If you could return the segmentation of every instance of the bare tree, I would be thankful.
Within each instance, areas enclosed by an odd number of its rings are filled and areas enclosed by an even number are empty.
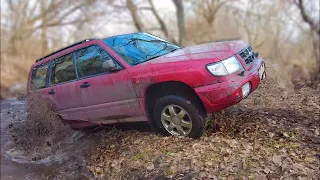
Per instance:
[[[174,43],[179,44],[180,45],[185,33],[184,22],[183,2],[178,2],[177,7],[178,5],[177,12],[177,18],[178,24],[179,34],[181,34],[181,38],[179,35],[178,42],[174,37],[170,36],[168,29],[168,26],[164,20],[160,15],[159,11],[156,8],[154,4],[153,0],[147,0],[149,1],[143,0],[141,1],[125,0],[125,3],[124,3],[120,1],[114,1],[111,3],[114,8],[124,10],[128,10],[130,14],[132,21],[132,23],[137,30],[138,31],[148,31],[146,32],[154,31],[158,31],[162,32],[165,37]],[[152,14],[156,21],[153,23],[146,24],[144,20],[145,19],[142,14],[142,11],[147,11],[147,12]],[[149,6],[144,5],[140,6],[144,2],[148,2]]]
[[[212,26],[214,24],[218,11],[225,5],[230,1],[233,1],[231,0],[200,0],[198,1],[197,2],[197,10],[199,15],[205,19],[208,24]]]
[[[310,15],[311,14],[310,10],[308,13],[308,11],[305,6],[306,6],[306,1],[302,0],[294,0],[294,2],[297,6],[298,7],[302,18],[310,27],[311,31],[313,31],[317,34],[320,35],[320,26],[319,19],[312,18]],[[312,3],[312,1],[307,1],[310,2]]]
[[[246,37],[251,45],[255,48],[259,48],[261,46],[265,43],[265,40],[261,40],[261,33],[263,33],[263,29],[261,28],[263,24],[269,21],[269,17],[265,14],[257,13],[253,10],[255,10],[259,11],[261,7],[265,8],[265,9],[269,7],[267,7],[262,4],[263,2],[259,0],[252,0],[247,5],[244,10],[238,9],[235,11],[235,15],[237,15],[237,18],[235,18],[237,24],[241,27],[243,27]],[[266,18],[263,18],[264,15],[266,15]]]
[[[319,17],[317,18],[313,18],[310,14],[314,11],[309,10],[307,10],[307,2],[303,0],[295,0],[293,1],[298,8],[299,9],[302,20],[309,25],[311,35],[313,40],[312,42],[314,55],[317,61],[318,65],[318,72],[320,72],[320,41],[320,26]],[[309,0],[308,3],[314,3],[313,2]],[[311,5],[309,4],[310,7],[314,6],[311,4]],[[319,8],[318,10],[316,9],[315,11],[319,11]],[[315,12],[318,13],[320,12]]]
[[[137,7],[132,0],[126,0],[126,5],[130,12],[133,22],[133,23],[137,30],[141,32],[142,30],[143,32],[143,22],[142,24],[141,19],[138,14],[138,9]]]
[[[41,29],[41,48],[42,54],[45,54],[48,48],[47,31],[47,19],[46,14],[47,16],[46,7],[46,1],[40,1],[41,17],[41,22],[43,25]]]
[[[151,7],[151,10],[153,13],[160,26],[161,31],[163,32],[166,38],[168,38],[169,34],[168,33],[167,27],[165,23],[162,18],[161,18],[159,14],[156,10],[152,0],[149,0],[149,3]]]
[[[37,1],[19,1],[7,0],[7,4],[9,9],[5,15],[7,20],[5,25],[11,30],[9,43],[11,44],[9,49],[11,54],[17,54],[18,44],[24,40],[29,38],[40,30],[42,31],[41,36],[43,40],[42,43],[42,49],[46,48],[47,40],[46,41],[47,32],[48,28],[65,26],[80,23],[84,21],[88,21],[88,17],[84,16],[80,13],[82,8],[89,5],[93,4],[96,0],[81,0],[77,1],[67,0],[59,0]]]
[[[176,12],[178,28],[179,34],[178,43],[181,45],[183,45],[184,40],[185,36],[185,26],[184,13],[184,9],[182,0],[173,0],[174,3],[176,8]]]

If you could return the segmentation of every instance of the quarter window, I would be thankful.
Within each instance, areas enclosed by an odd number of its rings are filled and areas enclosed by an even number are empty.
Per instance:
[[[106,61],[113,61],[111,57],[104,49],[99,46],[91,46],[77,51],[75,57],[76,55],[76,63],[77,71],[80,79],[81,78],[91,76],[98,74],[99,74],[111,71],[109,70],[111,69],[105,68],[108,62]]]
[[[57,59],[53,61],[51,79],[51,84],[53,85],[57,84],[62,83],[73,80],[76,78],[74,69],[73,60],[72,54],[67,54],[67,55],[60,57]]]
[[[33,69],[31,80],[30,88],[33,90],[41,89],[46,87],[46,79],[48,68],[48,64],[43,64]]]

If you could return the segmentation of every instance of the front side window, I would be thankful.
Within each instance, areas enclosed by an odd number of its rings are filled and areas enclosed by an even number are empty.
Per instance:
[[[46,86],[46,79],[48,68],[48,64],[42,64],[44,65],[37,66],[37,67],[33,69],[31,80],[31,82],[30,86],[31,90],[35,90],[45,88]]]
[[[53,85],[70,81],[75,79],[76,78],[74,68],[72,54],[67,54],[67,55],[60,57],[59,58],[54,60],[53,63],[52,67],[51,80],[51,85]]]
[[[131,65],[136,65],[153,59],[157,57],[162,56],[169,53],[181,48],[169,42],[149,34],[145,33],[134,33],[132,34],[128,34],[111,37],[103,40],[105,44],[106,44],[119,54],[125,61]]]
[[[77,51],[75,52],[76,62],[77,71],[80,79],[81,78],[82,78],[99,74],[103,73],[110,72],[110,69],[107,68],[110,61],[114,62],[109,54],[102,48],[99,46],[95,45]]]

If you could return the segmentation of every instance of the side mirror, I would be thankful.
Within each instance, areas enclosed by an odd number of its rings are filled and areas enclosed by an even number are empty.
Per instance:
[[[122,70],[122,68],[118,66],[114,67],[112,70],[111,68],[111,72],[117,72]]]
[[[102,63],[102,69],[109,71],[110,71],[116,67],[116,65],[112,60],[108,60]]]
[[[108,60],[104,62],[103,61],[102,68],[102,69],[112,72],[116,72],[122,70],[122,68],[116,65],[113,60]]]
[[[258,57],[259,56],[259,52],[257,52],[253,55],[256,57]]]

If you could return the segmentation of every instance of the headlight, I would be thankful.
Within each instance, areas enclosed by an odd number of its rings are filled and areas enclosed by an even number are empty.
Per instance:
[[[231,74],[242,69],[242,66],[238,60],[235,56],[233,56],[224,60],[213,64],[209,64],[206,66],[209,71],[214,75],[219,76],[223,76]]]

